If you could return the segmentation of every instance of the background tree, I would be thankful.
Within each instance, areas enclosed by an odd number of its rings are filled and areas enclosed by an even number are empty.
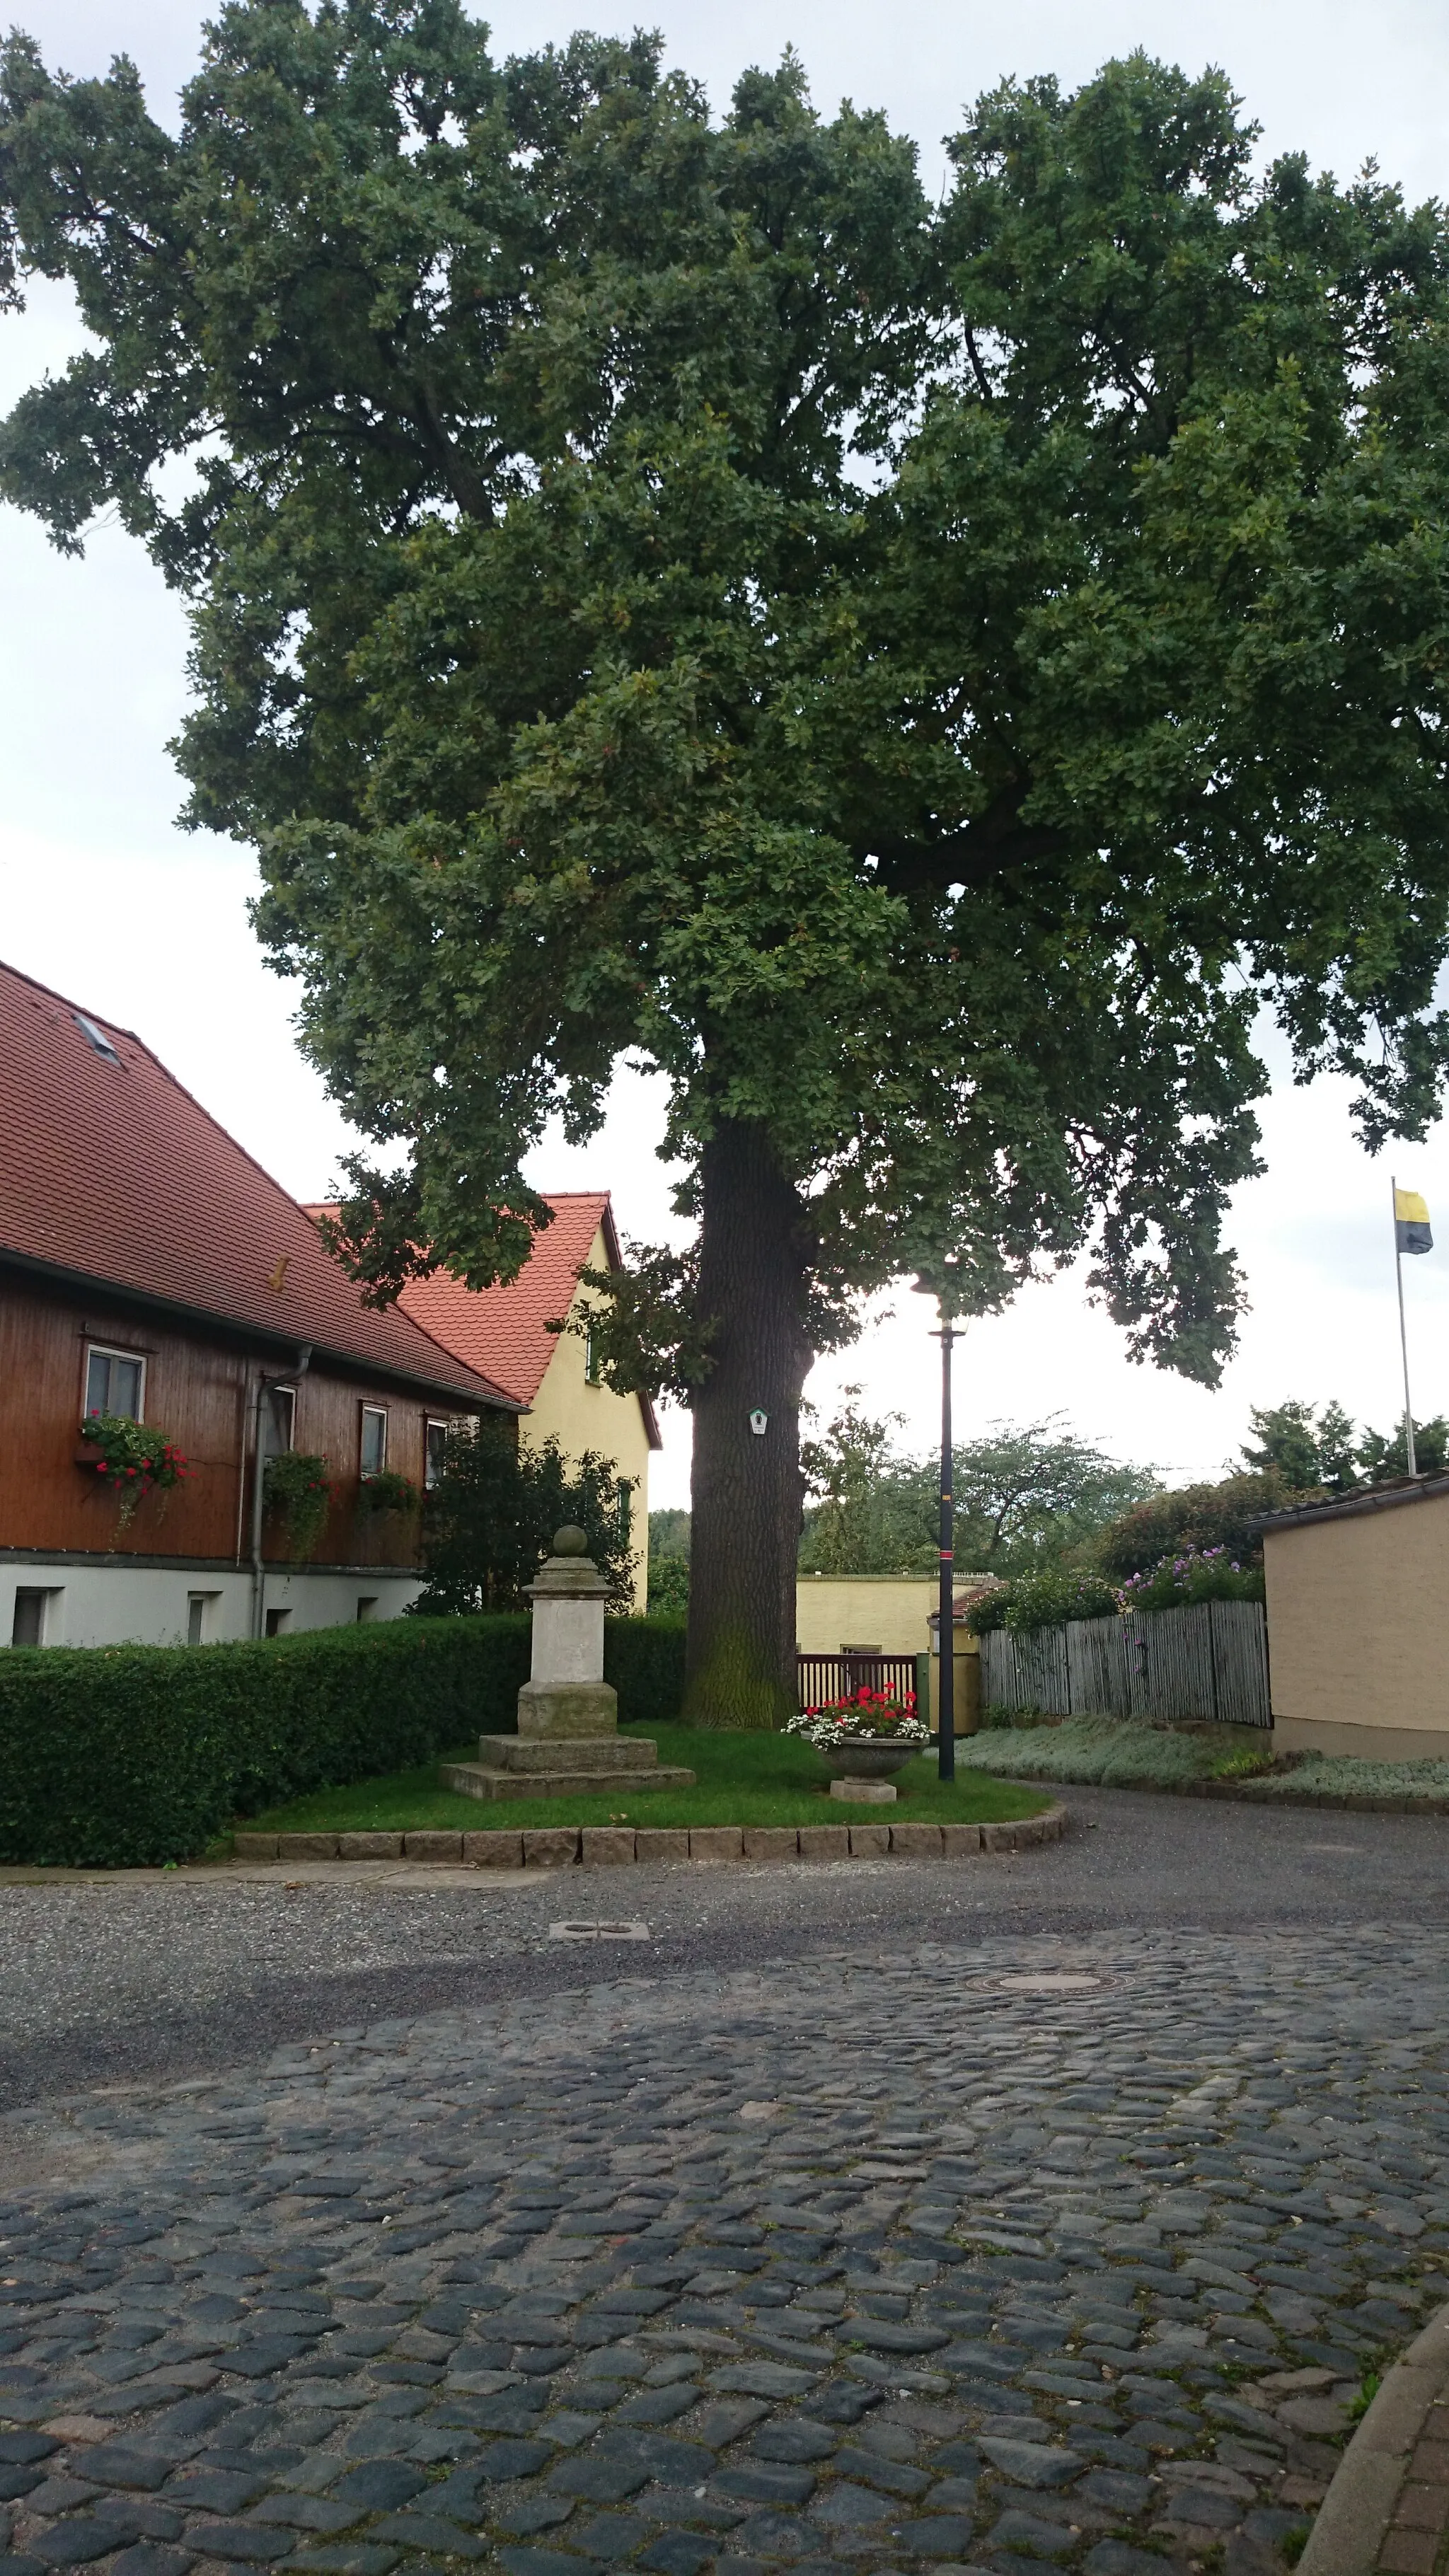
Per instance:
[[[688,1510],[665,1508],[649,1513],[648,1544],[648,1607],[651,1612],[688,1612],[691,1532]]]
[[[1366,1426],[1356,1455],[1368,1482],[1376,1484],[1408,1475],[1405,1429],[1401,1419],[1391,1437],[1385,1437]],[[1418,1474],[1441,1475],[1449,1464],[1449,1422],[1442,1416],[1423,1423],[1415,1422],[1415,1461]]]
[[[591,1555],[609,1581],[608,1605],[619,1614],[633,1611],[635,1560],[628,1540],[621,1496],[627,1489],[610,1460],[590,1452],[576,1462],[566,1460],[552,1437],[534,1451],[519,1448],[513,1424],[497,1427],[486,1422],[449,1436],[442,1478],[426,1497],[422,1539],[426,1588],[413,1606],[420,1615],[525,1608],[525,1587],[532,1582],[558,1528],[570,1524],[585,1528]]]
[[[860,1384],[846,1385],[841,1406],[819,1433],[802,1440],[801,1461],[808,1501],[798,1549],[798,1570],[804,1574],[920,1572],[930,1566],[938,1535],[933,1529],[931,1465],[899,1456],[893,1438],[905,1418],[896,1412],[877,1418],[862,1410]]]
[[[1276,1474],[1289,1491],[1347,1491],[1359,1481],[1355,1426],[1342,1406],[1334,1399],[1319,1408],[1297,1400],[1290,1400],[1273,1408],[1249,1408],[1250,1438],[1241,1451],[1243,1464],[1252,1472]]]
[[[258,920],[275,962],[303,978],[305,1042],[363,1133],[410,1154],[401,1180],[357,1161],[340,1240],[375,1295],[441,1261],[477,1286],[517,1266],[544,1211],[518,1164],[553,1112],[588,1134],[621,1052],[663,1069],[697,1251],[644,1264],[609,1366],[664,1375],[695,1407],[689,1706],[707,1722],[767,1723],[790,1699],[800,1391],[813,1352],[849,1334],[857,1294],[904,1270],[945,1277],[962,1312],[998,1305],[1028,1268],[1092,1249],[1091,1278],[1139,1354],[1214,1380],[1240,1291],[1219,1234],[1229,1186],[1255,1167],[1253,1010],[1274,1009],[1304,1074],[1331,1063],[1359,1075],[1365,1134],[1420,1133],[1435,1108],[1449,1031],[1432,1000],[1445,945],[1443,224],[1370,178],[1344,193],[1287,160],[1258,181],[1227,85],[1132,58],[1067,97],[1050,81],[1003,86],[954,141],[955,192],[933,218],[906,146],[872,116],[815,117],[795,63],[744,77],[721,124],[648,45],[588,41],[499,70],[454,0],[233,0],[217,20],[175,137],[147,117],[131,67],[68,85],[18,36],[0,73],[0,289],[33,268],[73,278],[96,351],[20,402],[0,441],[4,489],[68,544],[112,505],[195,603],[197,706],[180,744],[195,818],[258,843],[269,890]]]
[[[1062,1426],[1062,1416],[1054,1414],[1032,1425],[993,1424],[983,1438],[955,1452],[953,1487],[957,1505],[958,1561],[967,1568],[1022,1576],[1081,1558],[1102,1526],[1159,1489],[1154,1469],[1116,1461]]]
[[[1157,1488],[1152,1469],[1118,1463],[1077,1437],[1055,1415],[1031,1425],[993,1424],[982,1438],[956,1448],[953,1467],[958,1566],[964,1571],[1027,1573],[1080,1554],[1100,1527]],[[798,1555],[802,1573],[933,1572],[937,1564],[939,1459],[933,1454],[915,1458],[899,1455],[891,1438],[903,1417],[874,1418],[861,1411],[859,1386],[849,1386],[844,1404],[820,1437],[802,1443],[802,1461],[814,1503],[807,1512]]]

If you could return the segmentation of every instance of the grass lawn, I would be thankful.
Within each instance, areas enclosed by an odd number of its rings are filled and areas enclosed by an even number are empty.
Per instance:
[[[936,1779],[934,1751],[896,1773],[897,1802],[877,1810],[830,1799],[824,1762],[800,1739],[772,1734],[737,1734],[658,1725],[620,1728],[621,1735],[653,1738],[662,1762],[696,1771],[696,1788],[563,1799],[475,1800],[440,1787],[435,1764],[339,1788],[318,1791],[237,1822],[255,1831],[318,1831],[521,1828],[564,1824],[680,1827],[716,1824],[790,1825],[865,1820],[874,1812],[898,1821],[1010,1821],[1038,1813],[1051,1803],[1050,1797],[964,1769],[950,1786]],[[477,1759],[477,1743],[470,1742],[439,1757],[453,1762]]]

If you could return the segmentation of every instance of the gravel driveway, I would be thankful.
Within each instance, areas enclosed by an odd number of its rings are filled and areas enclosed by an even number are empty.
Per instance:
[[[1449,2266],[1449,2062],[1442,1822],[1314,1816],[1072,1791],[1078,1830],[1060,1849],[973,1864],[642,1870],[455,1886],[218,1877],[1,1886],[0,2576],[91,2564],[135,2576],[266,2566],[356,2576],[483,2562],[517,2576],[593,2576],[612,2563],[682,2576],[1082,2565],[1094,2576],[1162,2576],[1163,2561],[1251,2576],[1285,2568],[1313,2514],[1364,2373],[1403,2344]],[[648,1939],[559,1940],[563,1919],[645,1923]]]

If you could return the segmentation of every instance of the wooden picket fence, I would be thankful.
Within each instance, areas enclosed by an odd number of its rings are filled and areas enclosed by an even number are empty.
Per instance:
[[[915,1694],[923,1714],[929,1703],[929,1656],[875,1654],[858,1651],[846,1654],[797,1652],[797,1691],[799,1707],[804,1711],[837,1701],[866,1688],[892,1696]]]
[[[1154,1720],[1197,1719],[1271,1727],[1266,1619],[1262,1603],[1213,1601],[1074,1622],[1019,1635],[1005,1629],[990,1630],[980,1639],[983,1705],[1038,1710],[1050,1716],[1106,1715]]]

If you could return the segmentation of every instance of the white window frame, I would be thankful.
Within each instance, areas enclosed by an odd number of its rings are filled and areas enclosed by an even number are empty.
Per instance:
[[[82,1420],[91,1418],[89,1399],[91,1364],[93,1358],[103,1358],[109,1362],[119,1361],[139,1369],[138,1410],[132,1418],[139,1423],[144,1423],[148,1372],[146,1355],[139,1351],[88,1339],[84,1346],[82,1404]]]
[[[295,1448],[297,1394],[294,1386],[283,1383],[272,1383],[267,1386],[264,1419],[264,1455],[268,1457],[292,1453]],[[279,1449],[273,1445],[273,1437],[276,1427],[276,1406],[279,1398],[285,1399],[288,1408],[287,1423],[287,1439],[284,1448]]]
[[[359,1447],[359,1473],[364,1476],[386,1473],[388,1453],[388,1407],[363,1403],[360,1408]],[[366,1453],[366,1427],[370,1417],[380,1420],[382,1426],[380,1455],[375,1463],[368,1463]]]
[[[442,1417],[426,1416],[424,1428],[424,1466],[423,1483],[425,1492],[436,1490],[441,1481],[441,1472],[435,1476],[432,1470],[431,1444],[433,1432],[442,1432],[445,1442],[453,1427],[451,1420]]]
[[[591,1311],[586,1316],[584,1339],[584,1385],[597,1389],[601,1386],[594,1322]]]

